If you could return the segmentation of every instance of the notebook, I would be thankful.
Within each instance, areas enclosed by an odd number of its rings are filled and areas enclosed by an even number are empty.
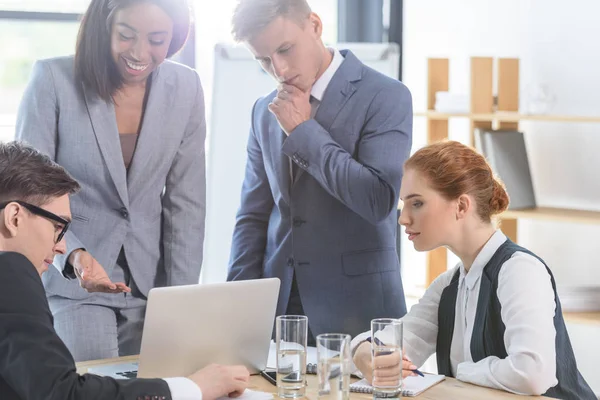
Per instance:
[[[307,364],[306,371],[307,374],[317,374],[317,351],[316,347],[311,346],[307,346],[307,353],[306,360]],[[269,353],[266,368],[267,369],[275,370],[277,367],[276,343],[272,340],[271,340]]]
[[[272,400],[274,397],[272,393],[263,392],[261,391],[256,391],[247,389],[242,393],[243,394],[235,399],[240,400]],[[230,400],[229,396],[224,396],[216,400]]]
[[[477,129],[475,133],[475,143],[476,147],[488,160],[495,174],[499,176],[504,183],[510,199],[509,209],[530,209],[536,207],[536,201],[529,164],[527,151],[523,133],[518,131],[508,130],[493,130]]]
[[[412,397],[416,396],[445,379],[445,375],[425,374],[425,377],[417,376],[410,376],[403,379],[403,386],[401,394],[403,396]],[[367,393],[372,393],[373,387],[364,379],[363,379],[350,385],[350,392]]]

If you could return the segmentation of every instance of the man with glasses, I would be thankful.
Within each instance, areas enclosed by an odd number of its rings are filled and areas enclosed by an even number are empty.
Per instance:
[[[62,273],[71,278],[77,277],[80,281],[80,285],[89,292],[100,292],[115,293],[128,292],[131,290],[123,283],[113,283],[100,265],[95,265],[96,268],[85,270],[74,269],[72,273],[68,274]],[[56,230],[56,243],[60,242],[68,230],[71,220],[67,220],[41,208],[23,201],[13,201],[32,213],[45,218],[54,223]],[[14,202],[12,201],[0,203],[0,210]],[[64,252],[59,253],[64,255]],[[48,265],[52,264],[49,261]]]
[[[55,241],[56,245],[61,241],[69,227],[70,221],[44,209],[23,201],[16,200],[5,202],[0,204],[0,210],[3,209],[11,203],[13,202],[18,204],[24,207],[29,211],[34,214],[45,218],[49,220],[54,224],[56,230]]]
[[[15,142],[0,144],[0,400],[22,400],[37,399],[60,400],[90,399],[103,400],[127,399],[178,400],[214,400],[221,396],[241,394],[248,385],[248,372],[244,366],[226,366],[210,365],[187,378],[115,380],[111,378],[77,374],[74,359],[54,330],[52,317],[40,276],[52,265],[54,255],[66,253],[64,237],[71,220],[69,195],[79,191],[79,184],[69,176],[65,170],[31,147]]]

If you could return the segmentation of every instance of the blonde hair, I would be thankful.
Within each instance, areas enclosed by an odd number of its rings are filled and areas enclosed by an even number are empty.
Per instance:
[[[302,24],[312,11],[306,0],[240,0],[235,9],[232,19],[232,34],[235,41],[240,42],[251,40],[256,35],[266,28],[269,24],[279,17],[291,18],[300,24]]]

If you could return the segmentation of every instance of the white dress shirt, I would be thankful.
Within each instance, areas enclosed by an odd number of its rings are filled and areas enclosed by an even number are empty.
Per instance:
[[[337,71],[343,62],[344,58],[340,52],[336,49],[330,48],[328,50],[332,53],[333,57],[331,63],[325,71],[313,85],[311,91],[311,95],[319,104],[322,100],[325,92],[336,71]],[[316,108],[319,108],[317,103],[315,108],[313,105],[313,112],[311,112],[311,118],[313,118],[316,112]]]
[[[202,392],[200,388],[191,380],[187,378],[181,377],[174,378],[167,378],[163,379],[167,382],[171,394],[172,400],[202,400]]]
[[[506,240],[506,236],[498,229],[477,255],[468,273],[461,264],[437,277],[426,291],[423,297],[402,319],[404,323],[404,353],[419,367],[435,352],[438,330],[438,308],[442,292],[450,283],[456,271],[460,269],[455,315],[455,323],[450,354],[452,372],[457,379],[474,384],[526,395],[541,394],[558,383],[556,376],[556,358],[554,317],[556,308],[555,298],[550,277],[544,265],[537,258],[522,252],[516,252],[503,265],[499,273],[497,295],[501,305],[501,317],[505,327],[504,342],[508,356],[504,360],[492,355],[475,363],[472,358],[470,347],[483,269],[498,249]],[[352,349],[370,336],[370,332],[365,332],[352,340]]]

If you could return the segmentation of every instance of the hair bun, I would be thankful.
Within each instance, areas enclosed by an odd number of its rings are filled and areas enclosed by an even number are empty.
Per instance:
[[[501,182],[494,178],[493,188],[493,192],[490,201],[490,211],[492,215],[501,213],[506,210],[509,204],[509,197],[504,186]]]

